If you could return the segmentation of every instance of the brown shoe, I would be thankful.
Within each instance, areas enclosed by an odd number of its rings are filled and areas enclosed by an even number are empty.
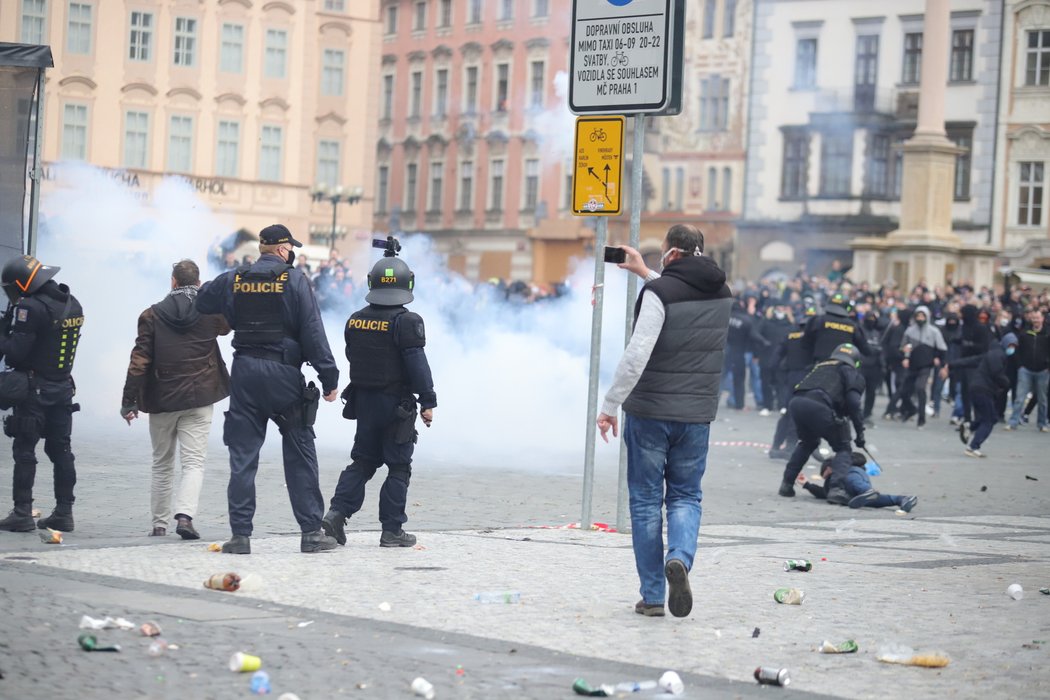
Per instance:
[[[176,532],[183,540],[196,540],[200,539],[200,535],[195,529],[192,523],[192,519],[186,516],[177,517],[177,525]]]
[[[166,536],[167,532],[165,527],[156,526],[151,530],[150,536]]]
[[[665,616],[664,606],[655,604],[646,604],[643,600],[639,600],[635,606],[635,613],[651,617],[660,617]]]

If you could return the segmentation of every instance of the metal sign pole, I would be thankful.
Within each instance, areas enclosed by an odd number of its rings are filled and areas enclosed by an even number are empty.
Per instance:
[[[604,288],[604,248],[606,244],[608,223],[607,218],[601,215],[597,221],[594,248],[595,262],[589,376],[586,437],[582,510],[580,528],[587,531],[591,525],[591,520],[594,474],[594,464],[597,428],[596,424],[598,408],[598,392]]]
[[[37,85],[36,89],[37,94],[33,162],[33,167],[30,173],[31,185],[28,230],[26,249],[28,255],[35,256],[37,246],[40,190],[43,170],[40,162],[41,152],[41,141],[43,134],[44,102],[45,98],[44,69],[40,68],[38,72]]]
[[[632,120],[633,124],[633,142],[631,187],[629,245],[637,250],[640,246],[640,221],[642,204],[644,140],[645,136],[646,117],[642,115],[635,115]],[[629,511],[627,479],[627,448],[625,440],[621,442],[619,466],[616,527],[618,531],[623,532],[627,530]],[[628,279],[626,299],[625,347],[629,341],[633,331],[634,315],[634,307],[637,295],[637,277],[631,273]],[[621,422],[621,431],[625,421],[625,417]]]

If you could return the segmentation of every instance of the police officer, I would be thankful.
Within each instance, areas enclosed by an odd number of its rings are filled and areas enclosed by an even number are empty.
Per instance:
[[[326,402],[335,400],[339,373],[329,346],[311,284],[301,271],[292,267],[295,247],[302,247],[286,226],[277,223],[261,230],[259,261],[222,274],[199,290],[195,305],[202,314],[222,313],[234,330],[230,404],[224,424],[224,441],[229,448],[231,473],[228,488],[228,504],[232,538],[221,547],[224,553],[249,554],[255,503],[255,476],[268,421],[274,420],[282,435],[285,479],[295,518],[301,529],[301,552],[310,553],[334,548],[337,544],[320,529],[325,504],[319,487],[317,458],[312,427],[318,402],[317,389],[307,386],[299,367],[309,361],[318,375]]]
[[[809,351],[803,344],[804,329],[810,319],[816,315],[816,308],[808,305],[804,311],[797,330],[790,332],[776,350],[772,361],[779,369],[780,384],[778,388],[781,404],[785,406],[778,420],[771,448],[768,454],[771,459],[785,459],[789,458],[798,439],[797,429],[791,414],[787,409],[795,387],[805,376],[812,365]]]
[[[768,341],[759,334],[756,319],[748,310],[745,298],[736,298],[729,320],[728,339],[725,351],[725,365],[731,376],[732,388],[730,408],[741,410],[745,407],[746,372],[748,365],[746,356],[749,351],[762,351],[769,345]]]
[[[860,349],[861,354],[868,355],[872,353],[863,334],[850,314],[851,303],[847,296],[841,292],[835,292],[830,298],[824,314],[811,319],[805,330],[805,344],[811,355],[811,362],[815,363],[828,359],[836,348],[842,344],[849,343]]]
[[[84,319],[82,307],[65,284],[58,284],[52,279],[61,268],[45,266],[31,256],[19,256],[8,261],[2,269],[2,286],[9,299],[9,324],[0,340],[0,354],[11,369],[27,373],[29,380],[28,397],[13,406],[13,414],[4,420],[4,433],[13,439],[13,511],[0,522],[0,530],[23,532],[49,528],[65,532],[74,531],[73,509],[76,478],[75,458],[70,445],[73,413],[80,407],[72,402],[75,391],[71,373]],[[54,467],[55,508],[50,516],[35,522],[32,516],[33,489],[37,465],[36,446],[43,437],[44,450]]]
[[[779,495],[787,497],[795,496],[793,485],[806,460],[819,445],[821,439],[827,440],[834,454],[832,478],[828,484],[828,502],[846,504],[849,498],[840,481],[849,469],[851,457],[848,417],[856,432],[855,444],[862,449],[865,443],[861,404],[861,398],[865,385],[863,377],[857,368],[860,358],[857,348],[847,343],[836,348],[829,359],[817,363],[796,388],[788,408],[798,428],[799,441],[785,468]]]
[[[422,318],[404,307],[413,300],[414,274],[406,263],[395,256],[400,247],[394,237],[389,237],[385,257],[375,264],[368,276],[367,306],[354,313],[348,321],[344,332],[351,384],[343,394],[347,401],[344,416],[358,421],[349,465],[342,472],[322,524],[325,531],[342,545],[346,542],[344,527],[348,518],[361,509],[366,484],[384,463],[389,471],[379,494],[379,517],[382,527],[380,547],[412,547],[417,538],[403,530],[413,451],[417,436],[415,425],[417,402],[424,424],[429,427],[437,404],[431,372],[425,353],[425,330]]]

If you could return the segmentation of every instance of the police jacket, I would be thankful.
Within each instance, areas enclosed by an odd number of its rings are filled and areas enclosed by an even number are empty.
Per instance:
[[[350,363],[350,383],[357,388],[377,390],[400,395],[409,394],[418,395],[421,408],[428,409],[437,406],[431,370],[425,354],[425,327],[421,317],[401,306],[382,306],[370,304],[356,312],[349,318],[345,328],[346,356]]]
[[[790,374],[795,374],[807,371],[811,365],[809,353],[802,342],[804,331],[800,329],[789,332],[777,349],[773,361],[778,368]]]
[[[623,404],[623,410],[635,416],[660,420],[693,423],[708,423],[715,419],[719,400],[719,388],[733,295],[725,283],[725,274],[710,257],[702,256],[687,256],[669,263],[659,278],[646,283],[636,304],[636,318],[646,294],[654,294],[664,307],[664,320],[648,361],[638,380]]]
[[[271,358],[299,368],[304,361],[312,365],[322,383],[322,393],[326,394],[338,388],[339,373],[326,336],[318,304],[309,281],[301,271],[293,268],[274,254],[264,254],[253,265],[226,272],[202,286],[196,297],[196,309],[203,314],[222,313],[234,330],[233,347],[240,354]]]
[[[865,317],[860,326],[861,332],[871,353],[870,355],[864,355],[861,360],[862,370],[866,372],[872,372],[881,370],[882,364],[882,342],[885,331],[878,328],[878,319],[873,317]]]
[[[857,369],[840,361],[828,359],[817,363],[807,376],[795,386],[795,396],[802,396],[828,405],[839,417],[848,417],[853,423],[857,435],[863,434],[864,430],[861,406],[861,399],[865,386],[865,381]]]
[[[730,353],[744,353],[764,349],[769,343],[758,331],[758,320],[738,306],[734,306],[731,311],[729,322],[727,339]]]
[[[834,350],[843,343],[851,343],[866,356],[872,353],[862,333],[853,319],[849,317],[841,307],[829,305],[827,314],[813,317],[806,326],[804,340],[813,362],[818,362],[829,358]]]
[[[66,286],[50,280],[32,295],[22,297],[12,310],[10,334],[0,339],[0,354],[11,368],[33,372],[38,379],[68,383],[74,362],[84,318],[82,307]]]
[[[184,288],[170,294],[141,313],[138,320],[138,334],[132,351],[122,398],[122,408],[136,408],[146,413],[174,412],[211,405],[229,395],[229,376],[216,341],[216,336],[228,334],[231,330],[222,314],[202,315],[194,306],[192,288]]]

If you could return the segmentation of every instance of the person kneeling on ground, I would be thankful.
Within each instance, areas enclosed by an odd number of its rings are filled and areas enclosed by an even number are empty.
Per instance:
[[[906,512],[910,512],[918,502],[917,496],[892,495],[884,494],[874,490],[865,466],[867,461],[863,454],[852,451],[851,464],[842,481],[845,489],[850,498],[848,504],[850,508],[872,507],[877,508],[896,506]],[[823,486],[806,481],[804,474],[800,474],[798,480],[804,489],[819,499],[827,499],[827,489]],[[833,472],[833,460],[824,460],[821,466],[821,475],[827,484]]]

